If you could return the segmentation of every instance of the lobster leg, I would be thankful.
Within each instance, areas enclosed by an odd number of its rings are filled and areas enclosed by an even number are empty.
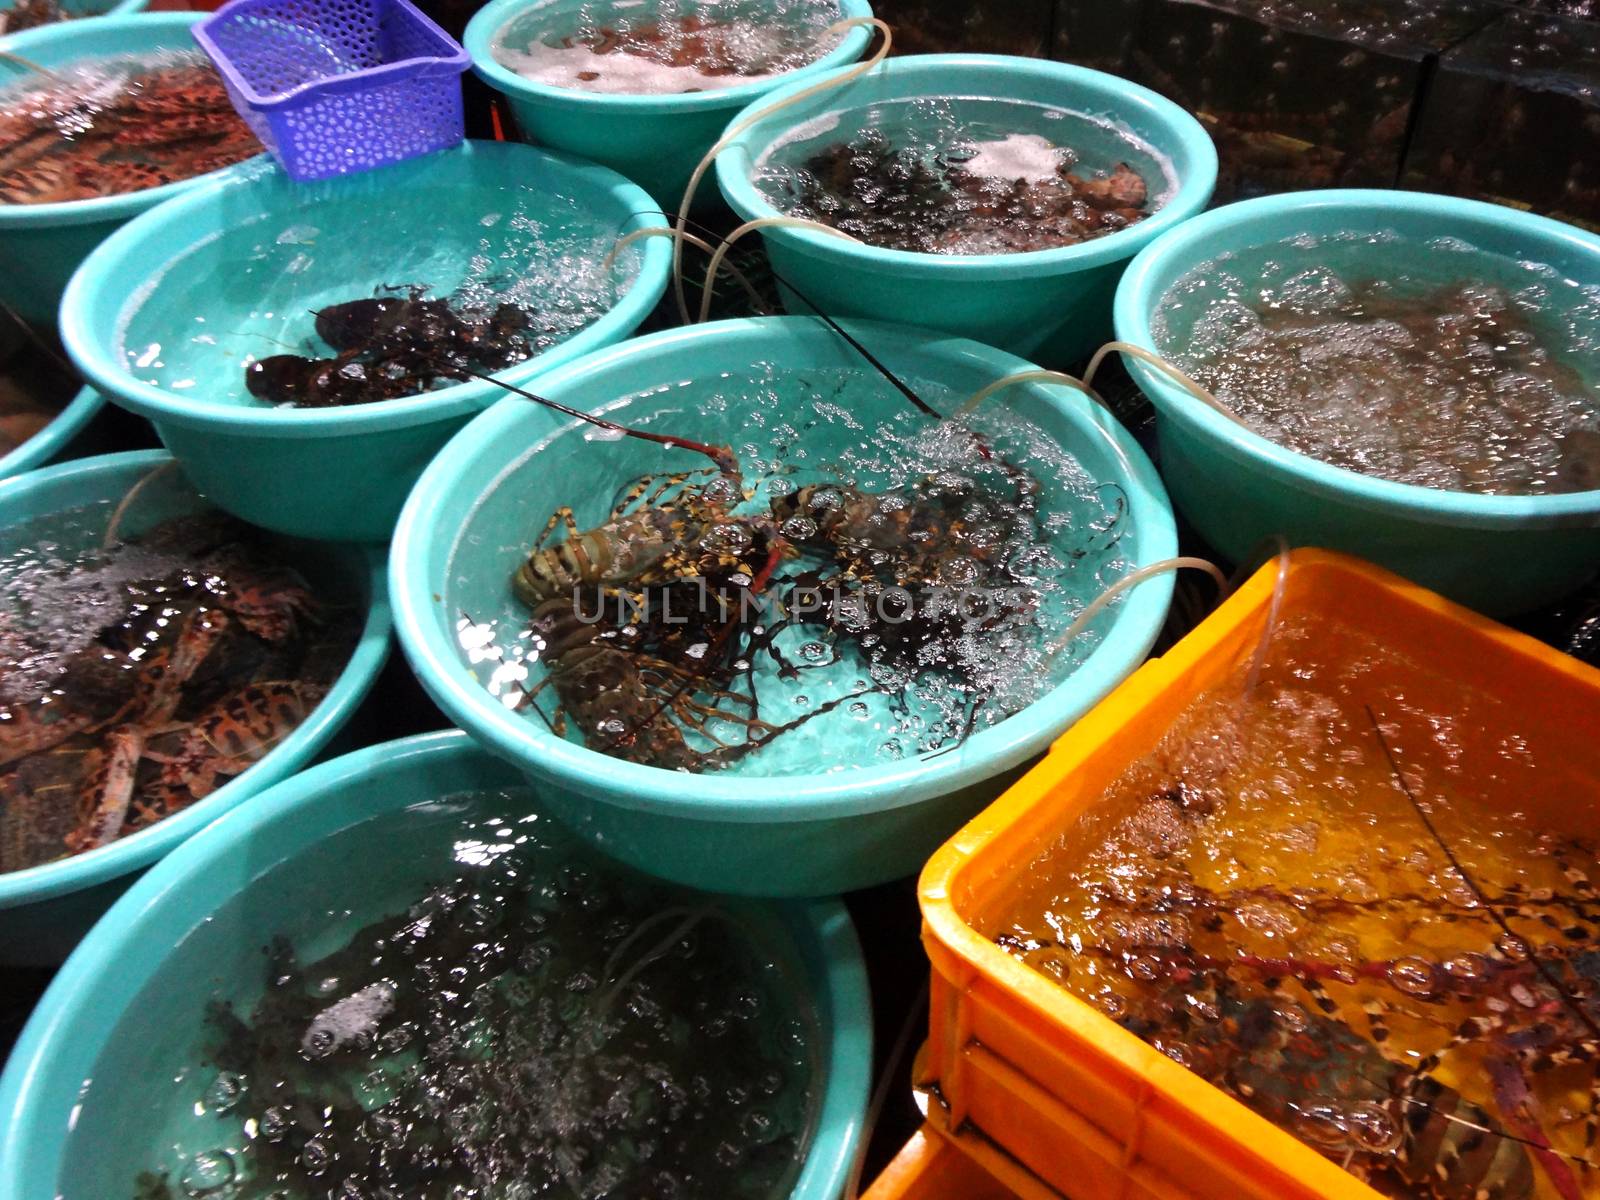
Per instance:
[[[33,719],[28,710],[13,711],[0,729],[0,767],[53,748],[74,735],[90,728],[96,723],[93,718],[80,714],[66,714],[48,722]]]
[[[1579,868],[1563,855],[1557,854],[1554,859],[1578,896],[1584,900],[1593,903],[1600,903],[1600,892],[1582,869]]]
[[[640,478],[623,493],[611,512],[611,520],[621,518],[630,512],[653,507],[673,488],[682,485],[695,476],[712,473],[707,470],[678,472],[665,475],[647,475]],[[653,481],[658,485],[648,496],[644,496],[645,491]]]
[[[66,838],[68,848],[77,853],[95,849],[112,841],[120,834],[132,800],[136,770],[144,749],[144,734],[134,727],[122,727],[107,734],[103,761],[88,781],[80,800],[80,819],[78,825]]]
[[[673,710],[680,720],[714,744],[717,749],[722,750],[729,748],[730,743],[724,741],[707,728],[707,718],[730,719],[728,715],[710,706],[694,704],[681,699],[673,704]]]
[[[773,537],[769,546],[767,561],[748,586],[752,594],[761,595],[789,547],[789,543],[781,537]],[[689,672],[679,685],[647,715],[640,724],[640,728],[648,728],[662,712],[672,707],[702,676]],[[739,619],[723,624],[701,661],[709,663],[720,661],[721,654],[735,630],[744,624]],[[619,735],[602,747],[602,753],[615,750],[624,735]],[[748,742],[745,748],[752,748]]]
[[[752,702],[747,698],[727,690],[704,684],[704,677],[681,667],[658,660],[648,659],[642,665],[645,670],[658,673],[668,678],[685,682],[703,684],[696,688],[696,694],[736,703],[742,707],[753,708]],[[696,705],[709,715],[722,711],[703,705]]]
[[[1538,1120],[1538,1103],[1528,1086],[1521,1070],[1515,1063],[1492,1055],[1486,1061],[1485,1066],[1491,1078],[1502,1118],[1517,1135],[1527,1141],[1562,1200],[1583,1200],[1583,1191],[1566,1161],[1553,1149]]]
[[[558,526],[563,526],[567,540],[572,540],[581,536],[573,511],[570,506],[563,505],[553,512],[546,525],[534,543],[534,550],[540,550]]]
[[[148,682],[139,719],[147,726],[164,724],[171,720],[181,698],[183,687],[222,638],[230,623],[226,614],[220,610],[198,609],[187,619],[170,662],[158,670]]]

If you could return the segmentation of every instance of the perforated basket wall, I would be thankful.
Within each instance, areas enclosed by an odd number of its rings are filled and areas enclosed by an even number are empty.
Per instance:
[[[464,136],[460,76],[470,62],[465,50],[407,0],[234,0],[195,26],[196,39],[216,63],[239,113],[294,179],[318,179],[368,169],[453,145]]]

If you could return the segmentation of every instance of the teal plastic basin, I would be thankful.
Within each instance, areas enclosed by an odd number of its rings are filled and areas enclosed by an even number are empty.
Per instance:
[[[676,214],[693,171],[738,110],[791,82],[811,83],[824,71],[854,62],[864,54],[873,32],[865,27],[849,30],[835,49],[811,63],[773,79],[763,79],[715,91],[669,95],[608,95],[552,86],[527,79],[497,62],[490,47],[505,24],[534,7],[549,8],[554,16],[567,17],[579,7],[574,3],[549,4],[547,0],[494,0],[478,12],[465,29],[464,44],[479,75],[507,99],[522,135],[531,141],[603,163],[641,185],[664,211]],[[837,0],[841,19],[870,17],[872,12],[866,0]],[[703,198],[716,198],[708,178],[703,188]]]
[[[768,149],[806,123],[832,121],[849,128],[867,119],[864,111],[884,102],[914,98],[986,98],[1040,104],[1117,121],[1169,162],[1177,187],[1158,211],[1128,229],[1074,246],[1010,255],[945,256],[879,248],[809,229],[775,226],[761,231],[789,311],[802,315],[814,310],[782,284],[786,283],[829,314],[911,322],[992,345],[1054,367],[1082,360],[1110,336],[1112,298],[1124,266],[1149,241],[1205,209],[1218,174],[1216,151],[1202,126],[1184,110],[1150,90],[1111,75],[1062,63],[990,55],[920,55],[887,60],[868,74],[772,114],[738,136],[716,158],[717,181],[728,204],[746,221],[783,215],[751,180]],[[763,106],[798,92],[805,85],[791,84],[762,99]],[[757,110],[753,104],[735,123]]]
[[[548,230],[550,244],[582,234],[568,252],[593,259],[596,241],[662,223],[643,192],[610,170],[515,143],[469,142],[449,151],[357,175],[297,184],[269,163],[152,211],[109,238],[75,275],[62,305],[62,340],[82,372],[115,403],[147,417],[201,490],[219,506],[266,528],[311,538],[386,541],[403,500],[424,465],[465,420],[505,394],[491,382],[476,380],[398,400],[328,409],[277,409],[249,398],[244,386],[244,357],[274,355],[312,332],[307,310],[372,294],[381,285],[429,284],[441,296],[466,279],[475,259],[512,256],[505,271],[517,272],[541,257],[508,211],[514,203]],[[551,367],[630,335],[664,293],[671,257],[666,239],[654,238],[625,250],[618,267],[635,272],[609,311],[548,351],[497,374],[508,383],[523,385]],[[160,348],[161,387],[125,353],[124,342]]]
[[[315,767],[210,825],[150,872],[111,910],[60,971],[19,1040],[0,1083],[0,1196],[130,1195],[133,1174],[164,1147],[139,1144],[134,1130],[149,1128],[148,1108],[172,1101],[174,1068],[191,1057],[208,1000],[215,997],[250,1003],[260,993],[264,946],[279,932],[299,944],[325,937],[328,911],[383,912],[393,897],[412,899],[438,880],[438,856],[385,855],[379,837],[356,871],[344,857],[317,852],[319,843],[369,821],[404,838],[408,816],[453,794],[519,784],[516,772],[477,749],[464,734],[449,731],[376,745]],[[871,1068],[871,1014],[862,954],[845,908],[832,900],[761,910],[799,962],[825,1038],[821,1074],[825,1080],[813,1140],[790,1200],[836,1200],[861,1133]],[[63,1183],[67,1178],[99,1184],[76,1191]],[[119,1026],[138,1035],[114,1039]],[[94,1137],[114,1127],[116,1138]]]
[[[47,425],[31,438],[0,457],[0,480],[18,475],[45,465],[61,455],[103,407],[104,399],[91,388],[83,388],[67,406]]]
[[[64,288],[84,258],[111,233],[133,217],[173,197],[240,170],[241,165],[146,190],[95,199],[35,205],[0,204],[0,255],[7,269],[0,273],[0,300],[33,323],[44,325],[54,322]],[[57,68],[79,60],[166,50],[196,50],[189,27],[204,14],[191,12],[140,13],[123,5],[117,15],[60,22],[0,38],[0,54],[15,54],[47,68]],[[0,59],[0,86],[8,86],[19,78],[21,69]]]
[[[62,961],[93,922],[145,870],[214,819],[302,768],[329,744],[370,689],[387,656],[391,623],[384,582],[382,556],[371,548],[306,545],[296,565],[328,594],[365,608],[365,624],[352,658],[313,713],[259,762],[200,801],[148,829],[73,858],[0,875],[0,963],[53,963]],[[0,482],[0,556],[28,548],[23,524],[90,505],[99,508],[98,523],[82,529],[51,528],[50,535],[68,552],[97,543],[105,520],[130,487],[172,459],[162,451],[139,451],[78,460]],[[133,534],[166,518],[202,511],[208,507],[179,472],[169,471],[146,486],[124,516],[122,528]]]
[[[1020,712],[937,754],[829,772],[844,751],[830,746],[808,772],[766,776],[724,772],[689,774],[629,763],[556,736],[537,716],[507,710],[472,672],[457,641],[457,619],[525,624],[529,616],[511,594],[510,579],[550,512],[563,503],[575,506],[580,529],[603,521],[616,490],[642,472],[694,469],[700,461],[680,451],[656,453],[637,440],[589,441],[592,426],[552,422],[544,409],[509,400],[488,411],[456,436],[420,479],[397,526],[389,574],[402,644],[423,685],[457,725],[540,782],[549,809],[601,849],[658,876],[717,892],[801,897],[849,890],[912,874],[945,838],[996,795],[1018,771],[1143,660],[1160,627],[1171,595],[1170,575],[1144,584],[1102,614],[1100,643],[1064,681]],[[767,363],[799,371],[845,370],[865,382],[846,404],[868,425],[910,406],[825,325],[802,317],[715,323],[657,334],[586,357],[541,381],[544,394],[565,404],[689,437],[726,441],[747,414],[712,411],[705,399]],[[1127,562],[1140,566],[1176,552],[1172,513],[1151,464],[1118,423],[1077,393],[1037,385],[1015,388],[996,401],[1021,411],[1072,454],[1094,480],[1118,482],[1127,498],[1127,532],[1117,548]],[[962,397],[1029,364],[990,348],[902,327],[852,322],[852,334],[903,378],[938,382]],[[812,459],[827,452],[818,428],[803,441]],[[775,404],[758,392],[754,406]]]
[[[1537,608],[1571,591],[1600,567],[1600,490],[1545,496],[1496,496],[1460,493],[1403,484],[1334,467],[1275,444],[1214,411],[1136,360],[1128,368],[1155,406],[1162,474],[1179,509],[1212,546],[1239,562],[1265,537],[1279,534],[1295,546],[1318,546],[1360,555],[1484,613],[1505,615]],[[1396,256],[1425,253],[1425,241],[1449,236],[1489,252],[1552,265],[1571,280],[1600,285],[1600,237],[1568,225],[1496,205],[1436,195],[1372,190],[1327,190],[1259,198],[1222,207],[1160,237],[1135,259],[1118,290],[1115,308],[1117,338],[1155,351],[1151,320],[1162,298],[1183,275],[1224,253],[1266,245],[1297,235],[1393,230],[1406,240],[1386,247],[1375,273],[1401,273],[1407,265]]]

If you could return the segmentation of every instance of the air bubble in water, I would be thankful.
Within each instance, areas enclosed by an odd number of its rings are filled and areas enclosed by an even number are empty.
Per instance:
[[[746,1113],[740,1124],[740,1130],[747,1141],[755,1145],[764,1145],[776,1135],[780,1127],[770,1114],[759,1109],[752,1109]]]
[[[300,1163],[309,1175],[318,1176],[324,1173],[333,1161],[333,1155],[327,1144],[319,1137],[312,1137],[305,1142],[300,1155]]]
[[[211,1110],[219,1114],[226,1114],[236,1106],[246,1089],[246,1080],[236,1072],[222,1071],[207,1089],[204,1098],[205,1105]]]
[[[939,582],[947,586],[962,587],[976,582],[983,571],[977,560],[969,556],[962,555],[954,557],[942,564],[939,570]]]
[[[262,1137],[269,1142],[277,1142],[285,1136],[293,1126],[292,1120],[284,1109],[275,1106],[265,1109],[259,1121],[259,1130]]]
[[[713,525],[701,538],[701,547],[712,553],[735,555],[743,554],[752,545],[752,535],[744,525],[733,523]]]
[[[212,1196],[233,1182],[236,1174],[236,1166],[232,1154],[222,1149],[197,1152],[184,1168],[180,1183],[186,1195],[197,1198]]]
[[[736,502],[740,499],[738,486],[728,476],[719,476],[706,484],[701,490],[701,497],[711,504],[728,505]]]

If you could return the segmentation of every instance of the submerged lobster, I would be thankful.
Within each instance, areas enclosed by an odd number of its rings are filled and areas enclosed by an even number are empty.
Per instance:
[[[197,61],[130,71],[125,78],[71,76],[0,97],[0,203],[31,204],[79,200],[142,190],[207,173],[239,162],[259,152],[261,147],[230,103],[220,77],[208,63]]]
[[[1588,1155],[1600,1133],[1600,943],[1600,898],[1577,862],[1594,853],[1576,842],[1557,853],[1574,888],[1568,895],[1512,889],[1482,902],[1444,905],[1404,894],[1366,902],[1314,891],[1256,888],[1214,894],[1178,872],[1130,897],[1110,888],[1093,902],[1113,933],[1106,943],[1085,948],[1137,985],[1102,1002],[1117,1021],[1375,1185],[1398,1179],[1406,1195],[1443,1200],[1530,1200],[1537,1162],[1563,1200],[1580,1200],[1586,1193],[1577,1178],[1600,1169],[1600,1163],[1557,1152],[1545,1131],[1553,1120],[1582,1122]],[[1401,915],[1414,908],[1485,929],[1485,950],[1434,961],[1415,955],[1386,960],[1333,962],[1196,949],[1198,935],[1223,933],[1240,915],[1265,905],[1295,910],[1311,921],[1358,913]],[[1543,1113],[1527,1081],[1575,1071],[1574,1085],[1588,1088],[1587,1113]],[[1050,940],[1007,932],[996,941],[1059,979],[1076,956]],[[1434,1072],[1457,1056],[1488,1080],[1497,1112],[1492,1115],[1440,1081]],[[1436,1031],[1443,1043],[1429,1054],[1391,1055],[1391,1022],[1399,1018]],[[1518,934],[1495,936],[1493,914],[1558,933],[1559,940],[1536,946]],[[1198,802],[1174,790],[1173,804],[1193,817]],[[1345,1015],[1354,1011],[1367,1033],[1360,1037]],[[1474,1014],[1464,1019],[1446,1014],[1464,1005]]]
[[[1182,1003],[1155,1003],[1123,1019],[1123,1024],[1203,1077],[1228,1089],[1256,1110],[1349,1168],[1358,1156],[1369,1157],[1402,1180],[1415,1193],[1447,1200],[1529,1200],[1534,1188],[1533,1162],[1520,1140],[1495,1133],[1491,1115],[1433,1077],[1392,1062],[1340,1020],[1311,1013],[1285,997],[1248,996],[1226,976],[1207,975],[1199,987],[1185,986]]]
[[[269,403],[321,407],[371,403],[414,395],[443,383],[461,382],[478,372],[499,370],[532,357],[541,333],[535,311],[502,301],[492,309],[475,309],[444,299],[426,299],[426,287],[412,286],[404,294],[382,295],[328,306],[315,313],[316,335],[337,353],[331,358],[286,354],[268,356],[246,366],[246,386],[252,395]]]
[[[868,665],[889,662],[911,672],[934,669],[961,675],[959,656],[927,656],[924,646],[980,627],[954,606],[934,613],[922,600],[933,589],[992,585],[1032,506],[1032,491],[1021,486],[1013,503],[985,494],[965,477],[930,477],[906,488],[877,493],[843,485],[815,484],[773,495],[764,510],[724,472],[645,477],[626,492],[605,523],[581,531],[570,509],[557,509],[512,579],[514,593],[535,613],[532,627],[548,675],[527,697],[553,686],[560,705],[552,727],[563,733],[571,716],[589,744],[632,760],[681,770],[721,766],[802,723],[775,724],[758,719],[751,659],[764,650],[790,675],[797,669],[772,644],[778,631],[790,624],[826,624],[837,637],[858,644]],[[757,619],[749,611],[770,583],[784,602]],[[797,559],[805,568],[780,579],[776,568]],[[581,616],[585,588],[597,596],[592,615]],[[837,699],[807,714],[807,721],[841,703]],[[799,589],[807,591],[814,608],[794,602]],[[901,611],[886,588],[906,597]],[[557,528],[565,538],[547,545]]]
[[[299,576],[275,566],[242,541],[242,526],[203,519],[170,521],[139,540],[140,551],[187,562],[173,573],[127,586],[127,606],[69,655],[46,686],[0,697],[0,870],[13,870],[97,848],[188,806],[252,765],[309,716],[351,646],[353,631],[344,614],[324,612]],[[323,641],[336,642],[328,662],[317,661]],[[311,624],[326,625],[316,638],[305,633]],[[15,663],[25,648],[6,650]]]
[[[549,685],[560,703],[552,728],[564,734],[568,716],[577,723],[588,745],[630,760],[680,770],[714,770],[854,697],[848,695],[819,706],[797,720],[777,724],[759,719],[751,657],[770,644],[783,618],[757,609],[778,566],[796,552],[776,523],[784,508],[740,516],[738,506],[748,498],[728,473],[702,473],[643,478],[626,491],[606,522],[581,532],[569,508],[553,514],[528,558],[514,573],[513,590],[530,609],[547,677],[524,695],[530,701]],[[599,603],[592,616],[582,615],[582,589],[592,589]],[[566,538],[549,547],[545,543],[557,528],[565,528]],[[613,603],[617,619],[603,619]]]
[[[1149,189],[1143,178],[1126,163],[1118,163],[1109,175],[1085,178],[1071,171],[1067,162],[1047,178],[995,177],[972,171],[955,155],[931,160],[915,148],[896,148],[882,132],[871,128],[851,140],[831,145],[808,157],[792,188],[798,214],[827,224],[876,246],[922,253],[1018,253],[1067,246],[1124,229],[1149,215]]]

